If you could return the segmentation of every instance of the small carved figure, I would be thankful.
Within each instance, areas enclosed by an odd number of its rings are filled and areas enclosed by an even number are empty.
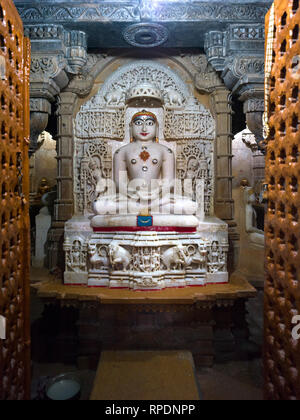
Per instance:
[[[130,264],[132,258],[129,252],[124,248],[120,246],[116,243],[111,243],[109,247],[109,254],[110,262],[114,270],[118,266],[122,266],[123,271],[126,271]]]
[[[74,240],[73,244],[67,245],[66,250],[67,250],[66,257],[66,261],[67,271],[79,272],[84,271],[86,270],[86,266],[85,259],[86,258],[85,251],[83,244],[78,239]]]
[[[118,105],[122,102],[122,101],[124,97],[124,92],[120,89],[116,89],[116,90],[109,92],[106,94],[105,98],[107,102],[107,105],[113,105],[111,104]]]
[[[209,265],[209,272],[214,273],[222,271],[226,271],[226,255],[221,245],[220,247],[218,241],[213,241],[211,247],[211,249],[209,255],[209,262],[208,267]]]
[[[91,180],[94,185],[95,185],[95,195],[97,199],[101,194],[105,192],[107,186],[106,183],[106,179],[102,177],[104,176],[102,174],[102,170],[100,166],[95,159],[92,159],[89,164],[89,168],[91,176]]]
[[[218,244],[215,240],[212,244],[211,248],[210,259],[211,263],[218,263],[219,255],[219,251]]]
[[[197,172],[199,168],[199,162],[196,158],[192,157],[189,161],[187,167],[187,171],[186,178],[190,179],[194,179],[197,175]]]

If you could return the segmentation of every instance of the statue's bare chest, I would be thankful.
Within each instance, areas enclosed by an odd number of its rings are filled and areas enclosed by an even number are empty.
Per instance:
[[[148,145],[136,145],[134,144],[126,151],[125,158],[127,170],[131,179],[138,178],[159,178],[161,170],[164,157],[163,150],[160,145],[154,144],[152,143]]]

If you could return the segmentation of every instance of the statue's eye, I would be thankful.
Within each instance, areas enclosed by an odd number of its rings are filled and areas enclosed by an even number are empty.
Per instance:
[[[142,125],[142,121],[138,120],[139,121],[135,121],[134,124],[138,126]]]
[[[153,126],[154,124],[154,122],[152,121],[148,121],[146,122],[148,126]]]

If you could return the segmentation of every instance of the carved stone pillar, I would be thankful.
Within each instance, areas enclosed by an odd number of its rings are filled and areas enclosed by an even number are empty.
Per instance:
[[[229,228],[229,242],[228,269],[231,273],[234,264],[235,252],[234,250],[237,246],[237,242],[240,236],[236,230],[236,224],[234,221],[234,202],[232,198],[232,141],[233,137],[232,130],[232,121],[231,94],[229,90],[220,86],[213,91],[211,97],[216,116],[216,124],[217,128],[216,145],[215,180],[215,212],[216,216],[226,221]]]
[[[249,24],[240,24],[230,24],[226,32],[214,31],[210,32],[206,35],[205,48],[209,63],[218,71],[222,72],[222,77],[226,86],[238,99],[244,103],[244,109],[249,129],[255,134],[258,144],[262,139],[262,122],[263,102],[264,80],[264,25],[255,23]]]
[[[64,228],[65,221],[69,220],[72,217],[74,204],[73,195],[73,113],[77,98],[77,94],[67,91],[60,93],[58,100],[59,107],[57,112],[58,118],[57,153],[58,170],[57,168],[57,200],[55,201],[53,222],[48,236],[49,246],[49,253],[48,257],[50,270],[56,268],[57,266],[62,268],[64,264],[63,246]]]
[[[198,73],[194,76],[196,89],[201,92],[210,94],[212,108],[216,119],[215,168],[215,176],[214,207],[216,216],[227,222],[229,229],[229,273],[233,265],[234,257],[234,249],[237,245],[239,239],[239,235],[236,231],[236,224],[233,219],[234,217],[234,202],[232,198],[232,138],[233,140],[232,127],[231,93],[226,87],[216,71],[208,64],[208,68],[203,61],[203,66],[198,66]],[[218,43],[218,49],[223,47],[222,36],[216,36],[214,31],[214,35]],[[211,54],[216,53],[211,50]]]
[[[37,148],[37,141],[38,137],[47,126],[48,122],[48,118],[51,112],[51,103],[55,101],[56,96],[68,85],[71,75],[77,74],[86,61],[87,57],[86,48],[86,33],[79,31],[67,31],[61,25],[45,24],[25,26],[25,35],[30,38],[31,42],[32,55],[30,81],[30,104],[31,126],[31,134],[30,155],[34,153]]]
[[[215,164],[216,170],[215,174],[216,178],[215,189],[215,210],[216,216],[224,220],[231,220],[233,217],[232,182],[232,167],[231,163],[232,157],[232,147],[231,145],[233,136],[232,131],[232,121],[231,98],[230,92],[224,87],[219,87],[212,92],[212,100],[216,115],[217,134],[216,143],[216,160]]]
[[[57,188],[57,199],[55,205],[55,210],[54,217],[56,221],[65,221],[71,218],[73,214],[73,169],[72,165],[73,153],[73,115],[74,105],[77,99],[77,94],[70,92],[62,92],[59,97],[58,122],[57,157],[58,165]]]

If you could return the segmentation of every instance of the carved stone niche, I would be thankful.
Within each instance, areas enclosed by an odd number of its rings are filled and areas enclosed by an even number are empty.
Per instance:
[[[98,92],[81,107],[74,121],[74,190],[75,216],[65,224],[65,243],[66,261],[65,284],[86,284],[91,286],[122,287],[137,289],[157,289],[193,285],[203,286],[208,283],[223,283],[228,281],[227,264],[228,240],[227,224],[214,217],[214,156],[215,122],[209,111],[194,97],[193,93],[175,71],[155,61],[141,60],[124,65],[108,77]],[[123,145],[129,143],[129,123],[134,113],[141,109],[126,104],[126,99],[138,85],[147,86],[147,82],[153,86],[163,100],[163,107],[150,109],[156,114],[159,125],[159,141],[174,151],[177,166],[176,171],[178,181],[190,180],[191,194],[196,200],[200,197],[204,218],[199,220],[199,226],[194,233],[137,231],[128,234],[117,232],[103,233],[93,232],[90,219],[93,214],[93,203],[100,195],[105,193],[101,187],[103,179],[113,192],[112,171],[113,154]],[[77,234],[82,238],[81,245],[86,259],[80,271],[82,275],[72,273],[72,242]],[[177,182],[177,192],[182,195],[182,184]],[[202,192],[197,191],[197,180],[201,180]],[[76,269],[81,268],[78,262]]]
[[[49,24],[26,25],[24,29],[25,35],[30,38],[32,51],[31,58],[30,81],[30,105],[31,131],[30,154],[33,154],[37,148],[37,138],[46,127],[48,122],[48,117],[51,113],[51,103],[55,101],[55,97],[67,86],[71,77],[78,73],[87,60],[87,47],[86,34],[81,31],[66,31],[62,25]]]

